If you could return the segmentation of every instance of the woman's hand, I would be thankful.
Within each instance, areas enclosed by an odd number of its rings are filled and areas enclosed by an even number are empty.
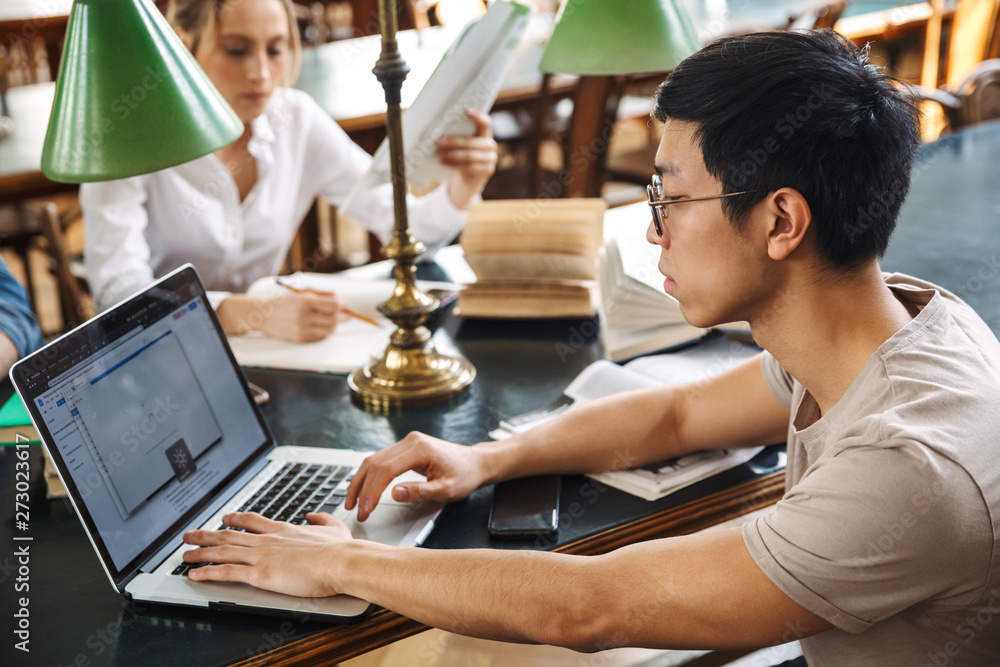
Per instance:
[[[195,530],[186,532],[183,537],[185,543],[199,547],[184,553],[183,560],[190,563],[214,563],[189,570],[188,576],[195,581],[232,581],[246,583],[262,589],[302,597],[324,597],[340,593],[334,583],[332,563],[337,547],[352,541],[350,530],[343,522],[333,519],[328,513],[306,514],[309,525],[294,525],[265,518],[255,513],[234,513],[223,517],[223,525],[241,528],[249,532],[229,530]]]
[[[465,114],[476,123],[476,133],[472,136],[451,135],[440,138],[437,143],[436,155],[441,163],[456,170],[449,184],[449,195],[452,202],[458,209],[466,209],[475,195],[479,194],[495,171],[498,158],[497,153],[497,145],[493,138],[490,117],[486,114],[469,108]]]
[[[271,337],[297,342],[314,342],[324,339],[334,331],[338,323],[348,317],[340,299],[334,293],[305,290],[300,293],[283,295],[272,298],[257,298],[244,295],[231,295],[220,304],[217,313],[227,334],[243,335],[251,331],[259,331]]]
[[[344,507],[349,510],[358,507],[357,520],[364,521],[375,508],[385,488],[398,476],[410,470],[423,474],[427,481],[400,483],[392,489],[392,498],[398,502],[417,502],[424,500],[447,502],[463,498],[481,485],[485,477],[480,459],[475,448],[452,443],[417,432],[411,432],[401,441],[366,458],[355,475],[348,489]]]

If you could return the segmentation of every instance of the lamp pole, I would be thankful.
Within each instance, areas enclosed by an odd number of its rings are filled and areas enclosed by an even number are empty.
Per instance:
[[[396,37],[397,25],[395,0],[379,0],[382,50],[373,72],[383,87],[387,105],[386,118],[394,208],[394,229],[392,238],[383,252],[396,263],[393,270],[396,283],[392,296],[378,309],[397,326],[381,359],[353,373],[348,382],[354,396],[368,407],[383,410],[388,408],[431,404],[447,400],[468,389],[475,377],[476,370],[468,361],[440,355],[430,342],[431,334],[424,324],[429,314],[439,307],[439,301],[419,290],[415,282],[415,261],[425,250],[424,245],[413,237],[408,224],[406,202],[406,187],[401,118],[401,87],[409,70],[399,51]]]

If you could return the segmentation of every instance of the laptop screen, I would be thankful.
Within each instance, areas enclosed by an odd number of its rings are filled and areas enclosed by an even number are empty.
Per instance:
[[[272,441],[221,335],[193,268],[173,273],[150,288],[53,343],[15,367],[14,382],[47,435],[47,446],[57,449],[72,493],[103,555],[109,557],[117,576],[157,550],[156,539],[173,534],[202,509],[215,492],[239,472]]]

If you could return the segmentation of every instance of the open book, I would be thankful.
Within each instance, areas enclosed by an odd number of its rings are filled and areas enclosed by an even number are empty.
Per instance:
[[[601,199],[584,199],[497,200],[480,203],[471,210],[460,241],[465,259],[478,279],[464,288],[459,299],[459,312],[464,317],[518,318],[590,317],[596,312],[596,298],[592,289],[597,269],[597,256],[602,237],[603,219],[606,206]]]
[[[271,338],[258,332],[253,332],[244,336],[228,336],[229,343],[239,364],[243,366],[332,373],[349,373],[369,363],[372,357],[381,357],[395,326],[377,310],[377,306],[387,300],[396,286],[393,279],[369,280],[355,280],[324,274],[299,273],[282,279],[295,288],[334,292],[354,311],[378,322],[377,326],[353,317],[339,323],[333,333],[325,339],[314,343],[297,343]],[[276,283],[274,277],[265,277],[253,283],[247,293],[252,296],[263,298],[290,294],[287,290]],[[454,284],[428,281],[417,281],[423,290],[435,288],[454,289]]]
[[[663,276],[657,268],[661,250],[646,241],[645,234],[651,216],[645,201],[609,210],[605,216],[604,245],[601,256],[600,285],[602,299],[600,316],[606,358],[618,361],[696,341],[709,331],[692,326],[685,319],[676,300],[664,292]],[[745,321],[714,327],[719,329],[749,332],[749,326]]]
[[[614,361],[624,360],[697,340],[707,333],[707,329],[698,328],[689,324],[682,315],[677,301],[664,292],[628,274],[625,268],[617,241],[609,238],[602,249],[600,271],[601,309],[600,313],[605,357]]]
[[[528,23],[530,8],[515,2],[492,2],[485,15],[466,26],[435,69],[412,104],[402,115],[402,129],[407,183],[422,188],[449,178],[452,172],[439,163],[435,155],[437,138],[450,135],[472,135],[475,125],[465,114],[465,109],[476,109],[485,113],[491,108],[510,67],[521,36]],[[370,168],[356,186],[342,208],[349,213],[351,201],[360,192],[390,181],[390,164],[387,137],[375,153]]]
[[[756,354],[758,349],[720,336],[693,348],[673,353],[642,358],[624,367],[605,360],[595,362],[583,370],[564,391],[563,395],[551,405],[538,411],[502,420],[498,428],[489,434],[495,439],[502,439],[528,430],[553,418],[573,406],[625,391],[653,387],[668,383],[697,382],[708,378]],[[637,468],[611,471],[588,475],[599,482],[648,500],[655,500],[718,473],[745,463],[755,456],[762,448],[704,451],[658,462]]]

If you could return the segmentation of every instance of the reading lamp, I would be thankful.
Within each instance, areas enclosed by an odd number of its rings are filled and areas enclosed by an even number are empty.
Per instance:
[[[475,368],[466,360],[440,355],[431,342],[431,333],[424,324],[430,314],[440,307],[440,301],[416,288],[414,262],[425,250],[424,245],[415,239],[409,230],[406,205],[406,191],[400,99],[401,86],[409,70],[399,51],[396,39],[397,21],[395,0],[379,0],[382,51],[373,71],[384,89],[387,106],[386,120],[394,207],[394,228],[391,240],[384,248],[385,255],[394,261],[395,290],[389,300],[379,306],[379,310],[396,325],[383,356],[355,372],[347,379],[354,397],[371,409],[382,410],[397,407],[432,404],[453,398],[469,388],[476,375]]]
[[[608,104],[616,87],[615,75],[667,72],[701,47],[682,0],[564,0],[540,65],[543,72],[581,75],[574,97],[574,112],[569,143],[573,155],[585,155],[591,160],[602,158],[594,149],[595,141],[607,146],[617,104]],[[587,179],[587,161],[569,160],[565,194],[569,196],[601,196],[596,170],[591,170],[592,178]],[[583,105],[591,114],[580,111]]]
[[[75,183],[119,179],[160,170],[198,158],[237,140],[245,130],[243,124],[222,97],[162,15],[149,0],[75,0],[69,21],[64,51],[57,78],[55,95],[42,155],[42,172],[52,180]]]

